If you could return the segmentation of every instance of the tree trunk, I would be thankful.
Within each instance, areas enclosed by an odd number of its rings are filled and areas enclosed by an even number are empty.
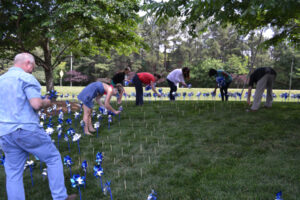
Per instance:
[[[48,68],[50,68],[49,70],[47,69],[43,70],[45,71],[46,85],[46,91],[49,91],[54,90],[54,84],[53,75],[53,71],[51,67]]]
[[[45,69],[46,86],[46,91],[49,91],[54,90],[53,74],[53,70],[51,60],[51,51],[50,51],[48,39],[45,39],[44,44],[43,42],[42,46],[44,53],[44,58],[45,64],[44,71]]]

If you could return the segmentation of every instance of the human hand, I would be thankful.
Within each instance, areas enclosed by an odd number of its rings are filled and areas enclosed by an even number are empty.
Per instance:
[[[121,113],[121,111],[115,111],[114,113],[117,115]]]
[[[156,94],[158,95],[156,96],[161,97],[161,94],[159,93]]]

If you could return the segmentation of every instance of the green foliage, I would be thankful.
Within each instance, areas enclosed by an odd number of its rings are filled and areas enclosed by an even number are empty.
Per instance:
[[[198,24],[201,23],[200,30],[200,32],[204,32],[209,25],[216,24],[225,27],[229,24],[235,25],[241,34],[247,34],[252,30],[269,27],[279,30],[268,42],[268,44],[275,44],[280,42],[285,39],[287,39],[292,43],[296,44],[299,43],[299,20],[300,16],[298,8],[299,8],[299,1],[295,0],[284,0],[280,1],[274,0],[267,1],[263,0],[248,1],[232,0],[234,1],[220,0],[215,1],[207,0],[197,0],[191,1],[180,0],[176,1],[163,1],[159,2],[145,1],[148,2],[147,8],[152,9],[150,14],[154,14],[158,17],[158,21],[166,21],[169,17],[173,17],[175,16],[184,18],[183,23],[183,27],[189,27],[192,35],[196,34]]]
[[[52,1],[45,1],[39,0],[31,1],[27,0],[23,1],[1,1],[0,6],[0,33],[2,36],[0,39],[0,57],[7,56],[8,52],[11,56],[22,51],[30,52],[34,54],[38,65],[42,66],[48,74],[46,78],[48,89],[52,89],[53,85],[52,80],[52,70],[73,52],[74,56],[91,55],[98,53],[100,48],[104,52],[108,53],[111,49],[115,49],[119,52],[128,54],[133,51],[137,51],[137,48],[142,47],[142,39],[135,32],[139,18],[138,14],[139,8],[139,1],[135,0],[128,0],[120,1],[114,0],[110,1],[94,0],[90,1],[82,0]],[[38,48],[42,49],[43,55],[38,55],[33,52]]]
[[[238,56],[233,54],[228,59],[228,60],[225,65],[224,70],[232,74],[247,74],[248,72],[247,68],[247,63],[248,61],[243,58],[239,57]]]
[[[213,59],[209,58],[204,60],[196,66],[191,68],[191,78],[196,79],[198,84],[202,85],[206,85],[212,87],[216,86],[215,85],[215,82],[212,77],[211,79],[208,75],[209,69],[213,68],[214,69],[218,70],[219,69],[224,69],[224,65],[221,60]]]

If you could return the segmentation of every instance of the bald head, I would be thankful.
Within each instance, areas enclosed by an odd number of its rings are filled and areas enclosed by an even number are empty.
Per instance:
[[[27,53],[19,53],[21,54],[17,54],[14,59],[14,65],[15,67],[19,67],[23,69],[24,71],[28,73],[32,73],[33,69],[34,71],[35,65],[35,60],[33,56],[31,54]]]

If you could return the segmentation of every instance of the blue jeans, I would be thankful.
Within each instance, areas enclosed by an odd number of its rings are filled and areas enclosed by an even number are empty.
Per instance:
[[[136,92],[136,105],[143,105],[143,87],[142,83],[139,78],[137,74],[133,77],[132,82],[135,86]]]
[[[5,154],[5,164],[4,164],[6,175],[6,185],[8,200],[25,200],[25,195],[23,181],[23,177],[24,165],[27,159],[28,153],[30,153],[38,157],[41,161],[46,163],[50,190],[51,190],[52,198],[55,200],[64,200],[67,198],[67,194],[64,182],[63,166],[60,154],[51,140],[50,136],[48,136],[42,128],[37,132],[33,132],[25,130],[19,129],[14,132],[0,137],[0,144]]]

